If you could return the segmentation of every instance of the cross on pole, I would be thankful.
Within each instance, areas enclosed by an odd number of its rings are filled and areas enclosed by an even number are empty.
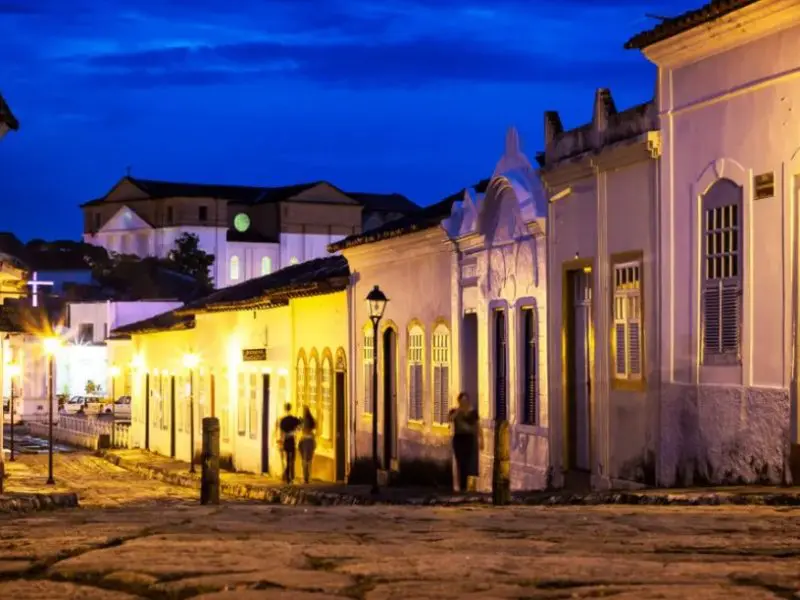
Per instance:
[[[55,282],[51,281],[42,281],[38,280],[38,276],[37,272],[33,272],[32,279],[27,282],[27,285],[32,288],[32,307],[38,307],[38,288],[42,286],[53,286]]]

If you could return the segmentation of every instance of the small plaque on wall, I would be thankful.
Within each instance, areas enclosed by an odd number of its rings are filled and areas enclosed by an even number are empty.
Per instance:
[[[754,191],[754,196],[756,200],[758,200],[773,197],[775,192],[774,176],[774,172],[769,172],[756,175],[755,174],[753,183]]]
[[[246,362],[263,361],[267,360],[267,352],[266,348],[257,348],[253,349],[242,349],[243,361]]]

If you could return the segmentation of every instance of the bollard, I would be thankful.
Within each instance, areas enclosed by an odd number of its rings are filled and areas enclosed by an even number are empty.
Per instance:
[[[495,421],[493,476],[492,483],[492,500],[494,505],[507,505],[511,502],[510,481],[510,446],[509,425],[508,421]]]
[[[220,431],[219,420],[215,417],[207,417],[202,420],[202,459],[201,482],[201,504],[219,504],[220,488],[219,457],[220,453]]]

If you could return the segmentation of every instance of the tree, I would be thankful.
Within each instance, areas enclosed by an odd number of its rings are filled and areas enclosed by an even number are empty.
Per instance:
[[[198,235],[191,233],[184,233],[176,240],[174,249],[169,252],[168,259],[174,269],[191,277],[206,286],[211,286],[210,269],[214,262],[215,256],[200,249]]]

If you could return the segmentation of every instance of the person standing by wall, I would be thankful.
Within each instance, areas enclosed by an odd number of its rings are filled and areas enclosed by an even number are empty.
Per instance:
[[[477,410],[472,407],[469,396],[465,391],[458,395],[458,406],[450,411],[449,416],[453,430],[452,442],[458,478],[459,491],[463,493],[467,491],[469,477],[477,475],[476,461],[477,451],[482,445],[482,438]]]

